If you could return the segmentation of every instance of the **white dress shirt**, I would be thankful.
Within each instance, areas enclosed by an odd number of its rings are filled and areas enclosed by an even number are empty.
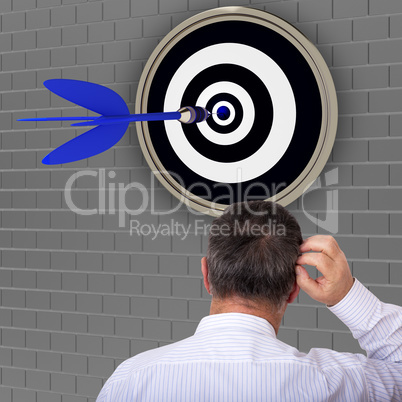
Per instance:
[[[402,307],[383,303],[356,279],[353,286],[347,295],[336,305],[328,308],[346,324],[367,354],[340,353],[329,349],[313,348],[306,354],[278,340],[273,327],[267,320],[253,315],[238,313],[225,313],[206,316],[200,322],[194,335],[176,343],[141,353],[123,362],[108,380],[97,398],[97,402],[143,401],[199,402],[204,401],[234,402],[297,401],[340,401],[344,402],[371,401],[402,401]]]

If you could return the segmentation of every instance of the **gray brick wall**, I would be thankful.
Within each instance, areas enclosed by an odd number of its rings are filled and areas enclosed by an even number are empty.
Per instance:
[[[95,158],[57,167],[41,165],[43,155],[75,134],[64,124],[20,124],[15,119],[26,117],[81,113],[79,109],[44,90],[42,83],[45,79],[61,77],[88,80],[109,86],[122,95],[133,111],[136,85],[145,62],[160,39],[181,21],[200,11],[219,6],[247,5],[271,12],[293,23],[316,44],[329,65],[337,88],[340,110],[339,127],[335,146],[324,171],[338,168],[338,183],[329,188],[338,191],[340,213],[337,239],[347,255],[354,275],[386,302],[401,304],[402,276],[402,178],[401,148],[402,144],[402,2],[398,0],[230,0],[1,0],[0,5],[0,145],[0,232],[1,266],[0,275],[1,377],[0,400],[14,402],[34,401],[93,402],[102,385],[121,361],[137,353],[182,339],[193,333],[200,319],[209,313],[210,297],[203,287],[199,261],[206,249],[206,237],[191,233],[184,242],[178,238],[129,236],[128,228],[118,227],[118,214],[79,216],[69,211],[63,193],[68,177],[84,168],[106,171],[108,183],[139,182],[147,188],[155,187],[156,209],[162,212],[176,205],[170,194],[154,181],[143,157],[133,127],[113,149]],[[306,352],[313,347],[325,347],[347,352],[362,352],[345,326],[323,306],[302,293],[285,314],[279,334],[280,339]],[[301,223],[304,236],[328,232],[316,225],[319,220],[325,220],[326,187],[305,196],[304,203],[311,220],[303,213],[301,201],[297,200],[289,207]],[[99,201],[97,178],[86,176],[75,181],[72,199],[78,208],[97,208]],[[210,217],[191,215],[184,207],[169,215],[153,215],[148,211],[137,218],[141,224],[212,222]],[[138,194],[127,192],[127,204],[134,209],[142,199]]]

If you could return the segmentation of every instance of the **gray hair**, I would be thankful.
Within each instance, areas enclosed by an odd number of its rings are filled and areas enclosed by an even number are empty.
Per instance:
[[[227,208],[222,215],[213,221],[209,236],[209,243],[207,253],[208,279],[212,295],[217,299],[221,299],[232,296],[237,296],[249,301],[263,302],[274,308],[280,309],[289,296],[295,281],[295,263],[299,253],[299,247],[302,242],[301,228],[295,218],[281,205],[267,201],[254,201],[234,204]]]

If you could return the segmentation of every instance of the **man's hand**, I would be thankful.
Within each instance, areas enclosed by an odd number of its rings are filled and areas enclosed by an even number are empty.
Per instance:
[[[300,247],[300,252],[307,254],[303,254],[296,260],[296,278],[298,286],[307,293],[313,299],[331,306],[336,304],[344,298],[353,285],[354,281],[346,258],[336,241],[332,236],[317,235],[306,239]],[[303,264],[314,266],[324,275],[315,280],[311,278],[305,268],[301,266]],[[315,253],[307,253],[310,251],[315,251]]]

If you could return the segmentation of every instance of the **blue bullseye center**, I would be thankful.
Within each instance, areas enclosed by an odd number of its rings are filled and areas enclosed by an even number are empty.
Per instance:
[[[220,106],[217,111],[217,115],[219,119],[223,120],[227,120],[230,116],[230,111],[228,107],[224,106]]]

